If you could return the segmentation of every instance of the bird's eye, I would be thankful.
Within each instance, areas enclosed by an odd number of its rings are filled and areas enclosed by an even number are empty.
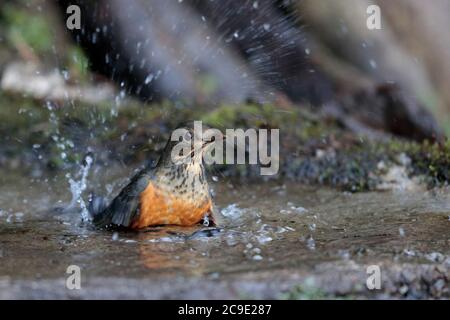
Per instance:
[[[190,132],[186,132],[183,137],[184,140],[188,142],[192,141],[191,140],[191,134]]]

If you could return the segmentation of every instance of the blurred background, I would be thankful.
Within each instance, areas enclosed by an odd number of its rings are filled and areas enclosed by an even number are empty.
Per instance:
[[[279,105],[299,105],[326,113],[356,130],[376,129],[419,140],[436,138],[450,132],[450,94],[447,85],[450,78],[450,44],[448,40],[450,0],[435,0],[428,2],[413,0],[386,1],[350,0],[343,1],[279,0],[232,1],[190,0],[161,1],[157,0],[104,0],[96,1],[4,0],[0,6],[0,70],[2,94],[24,94],[40,99],[97,102],[113,97],[134,96],[145,102],[176,101],[184,105],[207,104],[212,107],[224,102],[239,103],[250,101],[265,103],[274,101]],[[374,3],[381,8],[381,30],[368,30],[366,23],[368,17],[367,8]],[[73,3],[81,9],[81,29],[68,30],[65,23],[71,14],[66,10]]]

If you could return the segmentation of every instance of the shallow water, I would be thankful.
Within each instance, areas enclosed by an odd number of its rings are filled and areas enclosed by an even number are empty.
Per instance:
[[[13,172],[3,172],[0,190],[0,297],[64,297],[68,296],[109,298],[118,297],[226,297],[280,297],[283,291],[312,278],[320,289],[329,294],[369,294],[365,288],[365,267],[376,263],[386,269],[386,287],[393,286],[399,281],[395,270],[398,265],[400,272],[409,267],[420,276],[422,266],[439,266],[444,278],[443,296],[448,293],[448,272],[450,264],[450,195],[447,189],[418,193],[378,192],[351,194],[324,188],[302,186],[294,183],[263,182],[255,183],[230,182],[223,179],[212,183],[217,207],[226,218],[222,231],[207,232],[202,226],[188,228],[172,227],[151,228],[138,232],[119,232],[94,230],[87,222],[82,222],[80,213],[76,209],[63,212],[54,207],[66,208],[72,199],[66,176],[32,179]],[[94,189],[100,194],[116,189],[126,181],[126,170],[109,170],[107,174],[100,169],[88,179],[88,189]],[[68,265],[78,265],[82,271],[84,290],[75,293],[65,289],[63,282]],[[155,288],[160,288],[165,284],[169,285],[158,294]],[[203,289],[195,289],[200,281]],[[97,279],[108,279],[99,284]]]

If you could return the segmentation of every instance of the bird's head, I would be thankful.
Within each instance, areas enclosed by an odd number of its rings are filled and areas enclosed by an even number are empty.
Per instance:
[[[218,129],[214,129],[202,124],[200,121],[193,121],[181,124],[173,131],[167,143],[160,161],[160,164],[164,166],[169,166],[185,164],[193,164],[202,165],[203,156],[206,151],[216,143],[221,143],[223,139],[223,134]]]

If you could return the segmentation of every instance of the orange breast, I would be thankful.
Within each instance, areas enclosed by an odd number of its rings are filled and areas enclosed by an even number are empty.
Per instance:
[[[196,203],[194,200],[190,201],[184,200],[155,187],[151,182],[140,196],[140,213],[137,219],[132,223],[131,227],[137,229],[155,225],[173,225],[190,226],[198,223],[211,208],[212,204],[210,200],[203,202]]]

